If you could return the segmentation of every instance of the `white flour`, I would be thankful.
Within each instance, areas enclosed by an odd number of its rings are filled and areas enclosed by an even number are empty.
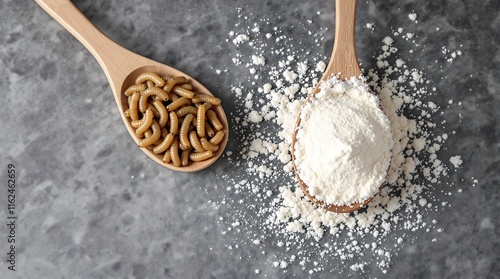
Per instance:
[[[294,150],[298,174],[301,179],[308,187],[309,193],[317,199],[331,205],[349,205],[356,202],[361,202],[375,195],[379,188],[383,183],[390,163],[391,149],[393,144],[389,121],[381,109],[378,98],[370,93],[364,79],[352,78],[344,82],[334,76],[321,83],[320,91],[312,97],[304,106],[300,115],[301,122],[297,132],[297,139]]]
[[[366,208],[350,214],[336,214],[317,207],[306,198],[294,178],[290,151],[292,134],[301,107],[324,70],[326,58],[304,49],[292,38],[286,36],[274,19],[260,19],[254,23],[247,22],[253,15],[246,15],[239,9],[241,22],[235,25],[236,30],[230,33],[226,45],[220,47],[228,52],[229,60],[248,74],[234,82],[233,89],[236,112],[230,115],[238,147],[234,152],[226,152],[232,170],[221,175],[226,192],[217,200],[211,202],[220,215],[219,224],[223,235],[232,235],[235,241],[228,240],[227,248],[249,262],[264,259],[268,265],[260,267],[256,274],[275,277],[277,272],[267,272],[267,266],[277,269],[287,277],[292,277],[298,268],[310,274],[321,273],[326,277],[329,273],[353,275],[378,268],[384,273],[388,272],[392,258],[397,256],[400,250],[409,247],[422,232],[439,233],[443,231],[429,215],[449,207],[448,201],[434,196],[434,190],[449,192],[445,198],[452,195],[449,184],[442,182],[445,176],[465,164],[459,155],[443,159],[440,150],[446,148],[446,142],[454,133],[443,133],[446,127],[439,119],[444,111],[432,99],[439,92],[426,77],[423,71],[412,67],[413,54],[424,50],[419,48],[400,54],[397,45],[410,44],[402,26],[386,32],[394,37],[385,37],[380,45],[380,49],[370,62],[374,67],[363,70],[371,90],[379,97],[381,107],[390,121],[393,142],[392,155],[387,179],[379,193]],[[325,39],[322,34],[332,30],[320,29],[310,19],[292,27],[293,36],[316,42],[318,49],[323,50]],[[251,254],[250,245],[263,253]],[[223,76],[228,70],[222,69],[215,71]],[[474,186],[479,182],[472,177]]]

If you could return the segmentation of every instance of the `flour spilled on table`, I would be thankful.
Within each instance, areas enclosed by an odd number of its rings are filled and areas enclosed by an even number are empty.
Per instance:
[[[442,231],[435,220],[430,220],[427,213],[441,210],[450,205],[432,195],[431,190],[441,186],[441,180],[463,163],[460,155],[442,159],[438,154],[452,133],[435,133],[446,129],[445,124],[438,122],[443,110],[431,100],[437,92],[437,88],[430,88],[431,81],[427,80],[423,71],[412,67],[411,58],[413,51],[403,54],[398,52],[397,44],[416,40],[414,35],[402,34],[404,28],[399,28],[383,39],[372,69],[365,69],[364,74],[373,92],[380,98],[381,106],[391,123],[391,131],[394,143],[393,154],[387,179],[380,192],[367,207],[350,214],[336,214],[317,207],[305,197],[297,183],[292,168],[290,146],[294,127],[300,108],[324,71],[326,58],[301,48],[300,43],[285,35],[282,27],[273,26],[273,19],[261,19],[252,24],[247,21],[253,15],[246,15],[240,10],[240,22],[228,36],[225,48],[230,49],[231,60],[236,66],[248,69],[248,75],[234,84],[232,90],[236,99],[237,114],[231,115],[233,132],[239,143],[237,151],[225,153],[234,170],[221,175],[221,181],[227,184],[227,195],[211,202],[214,207],[222,212],[219,225],[225,228],[223,233],[237,237],[237,242],[228,244],[228,249],[237,249],[244,245],[252,245],[262,248],[262,256],[273,266],[285,273],[291,272],[295,266],[312,274],[319,272],[361,272],[378,267],[386,274],[393,259],[403,247],[415,241],[415,231]],[[325,40],[322,33],[334,31],[326,29],[319,30],[309,22],[294,27],[294,32],[305,33],[304,40],[314,41],[320,48]],[[227,73],[226,69],[215,69],[218,74]],[[272,253],[266,252],[266,247],[272,247]],[[417,16],[412,14],[409,19],[415,21]]]

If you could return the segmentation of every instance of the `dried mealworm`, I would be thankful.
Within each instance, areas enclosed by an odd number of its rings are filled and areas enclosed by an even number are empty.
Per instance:
[[[183,88],[191,91],[193,90],[193,86],[191,84],[188,83],[184,84],[178,85]]]
[[[158,124],[162,127],[163,127],[167,124],[168,118],[168,113],[165,107],[161,101],[159,100],[155,100],[153,104],[154,104],[154,106],[157,110],[159,113],[159,119]]]
[[[210,144],[214,145],[218,145],[222,140],[225,134],[225,131],[223,130],[219,131],[218,131],[215,136],[212,137],[209,141]]]
[[[151,126],[152,131],[152,135],[140,141],[138,145],[142,148],[147,147],[151,145],[157,141],[161,136],[161,130],[159,125],[156,120],[153,120]]]
[[[153,72],[147,72],[140,74],[136,79],[135,84],[141,84],[147,81],[148,80],[153,81],[156,85],[157,86],[163,86],[165,83],[165,81],[159,76],[155,73]]]
[[[136,134],[138,137],[142,137],[144,133],[152,124],[153,118],[153,114],[151,110],[149,108],[145,113],[142,120],[141,121],[142,123],[138,126],[136,130]]]
[[[201,138],[200,141],[202,146],[205,150],[216,151],[220,148],[219,147],[218,145],[214,145],[210,143],[209,142],[206,138]]]
[[[177,137],[174,137],[173,143],[171,144],[170,149],[170,154],[172,162],[173,162],[174,166],[179,167],[181,166],[181,161],[179,155],[179,141]]]
[[[171,103],[166,107],[168,111],[172,111],[184,105],[187,105],[191,103],[189,99],[186,97],[182,97],[176,100]]]
[[[209,120],[213,127],[217,130],[222,130],[223,128],[223,127],[216,114],[213,110],[208,110],[207,112],[207,116]]]
[[[167,150],[171,145],[174,139],[174,135],[170,134],[168,134],[159,145],[156,146],[153,150],[154,153],[157,154],[161,153]]]
[[[167,93],[161,89],[157,87],[150,87],[152,88],[148,88],[140,93],[139,108],[140,111],[143,112],[147,109],[147,103],[149,96],[155,95],[159,97],[160,99],[164,101],[168,101],[169,97]]]
[[[189,139],[192,146],[196,151],[197,152],[202,152],[206,151],[202,146],[197,135],[196,131],[192,130],[194,131],[190,131],[189,135]]]
[[[188,114],[190,113],[191,114],[196,115],[198,110],[196,107],[192,106],[186,106],[177,110],[177,112],[176,112],[178,117],[183,117]]]
[[[129,100],[130,100],[129,104],[130,116],[131,120],[137,120],[139,119],[138,110],[138,102],[140,98],[140,93],[136,92],[132,94]]]
[[[188,136],[189,127],[194,118],[194,115],[190,114],[188,114],[184,119],[181,125],[179,136],[181,147],[182,150],[185,150],[191,147]]]
[[[199,106],[197,111],[196,128],[197,133],[200,138],[206,137],[205,136],[205,128],[206,114],[206,110],[205,106],[201,105],[202,106]]]
[[[215,134],[215,132],[211,126],[207,121],[205,124],[205,131],[207,136],[209,137],[213,137]]]
[[[165,85],[163,88],[166,92],[170,93],[170,92],[175,85],[177,84],[186,82],[187,80],[186,78],[181,76],[176,76],[178,77],[172,77],[167,80]]]
[[[169,113],[170,123],[170,130],[169,132],[174,135],[175,135],[178,133],[179,125],[179,120],[176,113],[175,112],[171,112]]]
[[[189,156],[191,152],[192,149],[190,147],[189,149],[183,150],[181,153],[181,165],[183,166],[187,166],[189,163]]]
[[[129,96],[136,92],[140,92],[145,90],[146,89],[146,85],[142,84],[135,84],[129,87],[125,90],[124,95],[128,97]]]
[[[192,102],[195,103],[207,102],[212,104],[215,105],[220,105],[221,101],[220,99],[210,95],[206,94],[198,94],[192,98]]]
[[[169,163],[171,160],[171,155],[168,149],[167,152],[166,151],[163,157],[162,160],[164,163]]]
[[[174,86],[171,91],[180,96],[186,97],[190,99],[192,99],[194,96],[194,92],[191,91],[184,88],[180,86]]]
[[[207,151],[199,153],[198,152],[190,153],[189,159],[192,161],[196,162],[203,161],[213,156],[213,152],[209,150],[207,150]]]

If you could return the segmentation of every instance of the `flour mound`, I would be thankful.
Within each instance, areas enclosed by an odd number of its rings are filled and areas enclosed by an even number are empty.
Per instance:
[[[339,205],[349,205],[357,202],[361,202],[375,195],[385,179],[390,162],[391,154],[391,149],[393,145],[390,122],[380,108],[379,101],[370,91],[362,78],[352,78],[346,81],[339,80],[335,75],[321,83],[320,91],[311,97],[304,107],[300,115],[301,123],[297,132],[297,139],[294,149],[298,174],[302,181],[308,186],[308,190],[312,196],[328,204]]]

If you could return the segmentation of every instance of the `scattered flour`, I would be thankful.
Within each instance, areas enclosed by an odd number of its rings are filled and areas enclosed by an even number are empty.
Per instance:
[[[245,42],[249,40],[249,37],[247,35],[243,34],[241,34],[237,35],[233,40],[233,43],[236,45],[238,45]]]
[[[417,16],[417,14],[413,12],[409,14],[408,17],[410,20],[416,22]]]
[[[441,181],[450,171],[447,160],[440,160],[440,150],[446,147],[446,142],[454,133],[436,133],[436,128],[445,129],[445,125],[434,122],[444,112],[431,98],[439,92],[435,87],[430,91],[431,81],[427,80],[423,71],[412,67],[414,49],[401,55],[397,47],[409,37],[403,35],[404,27],[395,29],[381,41],[380,49],[371,61],[374,67],[365,69],[364,74],[372,91],[380,100],[380,106],[390,121],[390,129],[394,145],[386,182],[368,206],[350,214],[338,214],[326,211],[310,202],[296,182],[291,159],[291,140],[297,118],[307,96],[316,85],[326,67],[327,57],[321,57],[307,49],[302,49],[293,38],[288,37],[280,26],[274,26],[274,19],[260,19],[255,23],[248,22],[250,15],[246,15],[239,9],[241,22],[235,25],[239,30],[230,33],[227,41],[234,44],[223,45],[234,64],[248,73],[250,68],[258,66],[259,76],[252,74],[235,82],[232,88],[235,100],[235,112],[230,115],[238,145],[237,151],[224,153],[233,170],[220,175],[227,193],[211,204],[224,215],[219,220],[223,235],[231,234],[238,239],[226,246],[231,250],[239,249],[247,245],[260,247],[270,266],[285,274],[298,268],[309,274],[334,272],[356,274],[377,268],[387,274],[392,260],[405,245],[411,245],[421,232],[442,231],[435,220],[429,220],[427,213],[439,210],[447,204],[433,195],[431,190],[441,186]],[[325,39],[322,34],[332,32],[306,22],[293,27],[294,37],[301,35],[307,40],[316,42],[319,50],[324,46]],[[461,158],[458,154],[449,160],[452,166],[462,165]],[[452,52],[444,48],[443,53],[450,58],[459,57],[458,51]],[[266,275],[265,268],[259,268],[256,274]],[[411,13],[409,19],[416,22],[416,14]],[[263,62],[253,57],[266,57]],[[272,254],[264,248],[272,246]],[[415,42],[415,51],[420,50]],[[474,186],[479,182],[473,178]]]
[[[463,162],[461,158],[461,156],[457,156],[459,155],[455,156],[454,156],[450,158],[450,162],[452,163],[455,168],[459,168],[462,164]]]

